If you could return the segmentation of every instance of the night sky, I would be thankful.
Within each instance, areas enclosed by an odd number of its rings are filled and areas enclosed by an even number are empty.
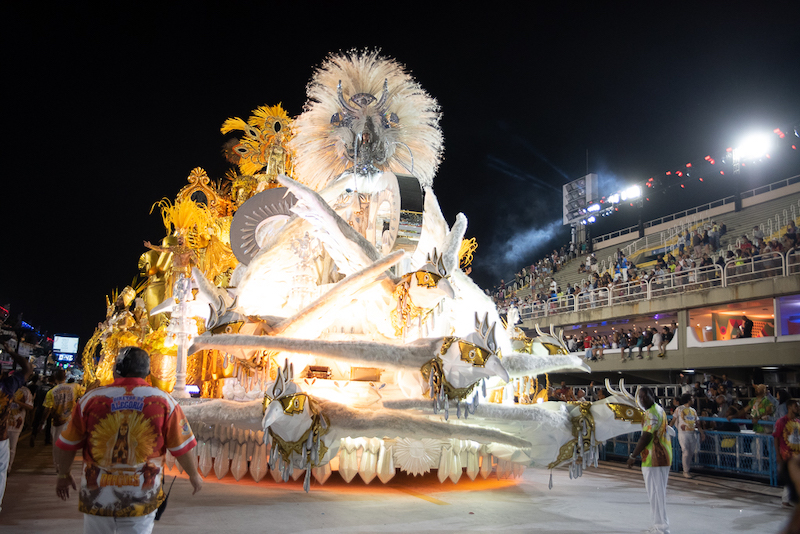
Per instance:
[[[568,239],[569,229],[561,225],[561,185],[585,174],[588,166],[609,190],[655,178],[659,186],[644,207],[645,220],[730,194],[730,180],[702,163],[706,154],[718,158],[748,132],[780,129],[789,134],[773,155],[748,176],[754,184],[800,174],[800,160],[787,144],[800,123],[800,37],[796,2],[765,5],[724,3],[676,7],[655,13],[651,5],[626,4],[604,9],[568,5],[553,11],[433,11],[410,3],[382,4],[339,3],[325,11],[310,8],[279,12],[266,3],[230,2],[214,7],[180,7],[164,2],[156,10],[133,4],[31,6],[21,2],[3,8],[4,122],[3,231],[5,251],[0,272],[0,303],[44,332],[79,334],[83,345],[105,313],[104,296],[132,281],[145,240],[156,242],[165,234],[159,214],[147,212],[162,197],[173,199],[194,167],[203,167],[215,181],[230,168],[219,152],[226,139],[218,130],[226,117],[247,117],[256,106],[281,103],[292,117],[302,112],[307,81],[329,52],[376,47],[405,65],[442,107],[445,156],[433,186],[450,223],[461,210],[470,219],[467,235],[479,241],[472,277],[483,287],[493,285]],[[604,224],[632,225],[639,213],[624,209]],[[695,162],[693,178],[705,176],[703,183],[664,173],[684,169],[687,162]]]

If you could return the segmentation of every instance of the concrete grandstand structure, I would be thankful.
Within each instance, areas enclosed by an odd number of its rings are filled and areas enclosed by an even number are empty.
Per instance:
[[[563,329],[566,337],[584,332],[593,336],[610,335],[622,329],[678,325],[664,358],[657,357],[658,350],[653,350],[651,357],[621,361],[619,349],[605,349],[603,360],[590,363],[595,384],[602,384],[602,378],[625,378],[628,383],[676,384],[683,372],[692,381],[691,372],[727,373],[735,382],[747,386],[753,381],[789,388],[797,395],[797,372],[800,367],[800,252],[793,250],[763,256],[748,262],[729,262],[687,272],[666,274],[649,280],[615,284],[613,288],[603,287],[571,296],[557,297],[537,306],[521,306],[522,328],[532,332],[536,325]],[[744,234],[752,239],[753,227],[758,226],[766,236],[781,237],[790,221],[800,222],[800,175],[742,193],[742,209],[736,212],[734,198],[730,197],[646,223],[643,238],[627,229],[596,238],[593,243],[600,273],[613,268],[618,248],[640,268],[649,270],[656,256],[677,248],[678,232],[709,227],[713,221],[728,226],[718,255],[737,248]],[[580,283],[590,275],[578,272],[578,267],[586,258],[585,254],[572,261],[552,276],[561,288]],[[753,338],[743,338],[737,335],[744,314],[754,321]],[[589,381],[588,375],[558,376],[575,385]],[[524,287],[516,293],[522,299],[532,291]]]

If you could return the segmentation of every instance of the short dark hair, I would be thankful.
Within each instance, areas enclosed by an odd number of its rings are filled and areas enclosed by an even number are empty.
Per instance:
[[[54,372],[53,376],[56,381],[60,382],[65,380],[66,378],[66,373],[64,369],[62,368],[57,368]]]
[[[150,373],[150,358],[148,353],[142,349],[137,347],[122,347],[118,353],[116,361],[116,372],[122,377],[127,377],[146,378]]]
[[[683,405],[691,401],[692,399],[692,395],[688,393],[681,395],[679,403]]]
[[[654,392],[650,387],[646,386],[642,386],[641,388],[641,392],[643,393],[652,400],[654,401],[656,400],[656,396]]]

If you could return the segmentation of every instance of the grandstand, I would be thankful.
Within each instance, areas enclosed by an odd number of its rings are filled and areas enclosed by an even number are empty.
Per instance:
[[[800,356],[800,253],[792,250],[743,264],[735,263],[682,274],[673,273],[644,283],[638,281],[571,297],[554,298],[540,306],[521,306],[522,328],[533,334],[536,324],[561,328],[567,337],[584,331],[592,336],[613,335],[616,330],[676,324],[678,328],[664,358],[621,360],[620,349],[606,349],[604,361],[591,362],[592,375],[566,374],[551,378],[575,384],[600,383],[607,377],[616,382],[620,377],[631,383],[676,384],[681,374],[708,372],[726,372],[736,383],[748,385],[753,381],[796,388]],[[599,273],[613,268],[618,247],[639,267],[646,267],[659,254],[677,248],[677,232],[709,227],[713,221],[727,226],[727,233],[721,239],[721,254],[737,248],[742,235],[752,239],[753,227],[759,226],[766,236],[781,238],[789,221],[800,222],[800,175],[742,193],[742,210],[735,212],[733,196],[645,223],[645,237],[623,230],[593,240]],[[590,275],[578,272],[579,265],[587,259],[585,255],[570,261],[552,276],[561,289],[570,284],[579,286]],[[749,316],[757,324],[752,338],[737,337],[743,314]],[[529,287],[516,292],[520,298],[532,294]]]
[[[720,253],[736,249],[742,234],[753,240],[753,228],[758,225],[766,236],[779,237],[784,232],[789,220],[800,221],[800,175],[794,181],[783,188],[752,195],[743,201],[744,209],[739,212],[734,212],[733,196],[682,212],[687,215],[675,214],[661,218],[659,224],[646,223],[646,237],[622,241],[603,235],[595,239],[594,249],[598,260],[598,271],[602,272],[613,267],[617,248],[621,249],[629,260],[641,268],[653,266],[656,254],[677,250],[678,233],[703,228],[713,221],[727,226],[727,232],[721,239]],[[587,255],[581,255],[553,277],[561,288],[582,283],[587,280],[587,274],[578,272],[578,266],[585,261]],[[523,296],[530,294],[530,288],[525,288],[517,294]],[[716,260],[717,254],[712,259]]]

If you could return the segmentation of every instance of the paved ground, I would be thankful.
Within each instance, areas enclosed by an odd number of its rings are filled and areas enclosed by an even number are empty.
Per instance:
[[[263,532],[274,533],[362,533],[547,532],[563,534],[612,533],[623,534],[641,532],[650,527],[649,508],[640,472],[609,463],[585,472],[582,478],[570,481],[567,470],[554,471],[553,490],[548,490],[548,471],[527,470],[519,480],[468,480],[465,475],[459,484],[439,483],[434,475],[416,478],[399,475],[385,486],[377,479],[365,486],[357,476],[352,484],[344,484],[335,472],[324,486],[313,485],[310,494],[304,494],[300,481],[283,484],[274,483],[269,475],[257,485],[248,477],[237,484],[230,475],[220,481],[212,474],[201,493],[192,497],[190,484],[181,474],[175,484],[166,513],[153,532],[176,534]],[[760,484],[703,476],[689,481],[673,474],[668,488],[668,511],[673,533],[777,533],[788,519],[789,511],[780,507],[780,490]],[[59,501],[54,492],[55,472],[51,464],[50,447],[39,442],[34,449],[29,448],[27,436],[22,436],[0,516],[1,534],[60,532],[82,532],[82,521],[74,494],[68,502]]]

